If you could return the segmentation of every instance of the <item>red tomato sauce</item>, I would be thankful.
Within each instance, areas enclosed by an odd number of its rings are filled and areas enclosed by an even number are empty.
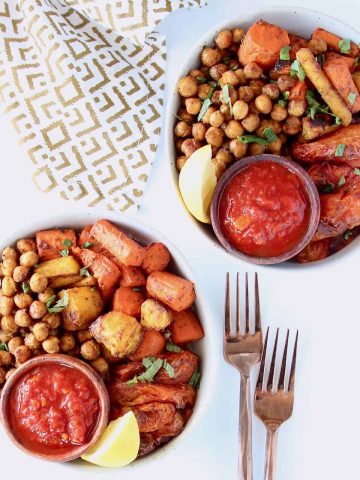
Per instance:
[[[219,208],[221,230],[231,244],[238,250],[251,256],[264,257],[278,256],[291,250],[305,236],[310,218],[310,205],[309,200],[300,178],[285,167],[277,163],[268,161],[262,161],[251,164],[245,169],[237,174],[226,186],[222,195]]]
[[[34,451],[45,453],[61,449],[69,449],[75,446],[82,445],[88,442],[97,423],[100,408],[98,395],[91,381],[81,372],[71,367],[55,364],[36,367],[19,380],[10,393],[9,409],[11,426],[15,435],[23,445]]]

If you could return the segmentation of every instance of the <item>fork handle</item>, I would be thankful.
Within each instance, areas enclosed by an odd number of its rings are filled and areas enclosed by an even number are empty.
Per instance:
[[[275,478],[276,463],[277,445],[278,431],[268,429],[267,432],[266,447],[265,470],[264,476],[264,480],[274,480]]]
[[[241,374],[240,383],[240,404],[239,427],[239,441],[240,445],[239,460],[239,480],[252,480],[253,476],[252,467],[252,424],[250,412],[251,412],[250,387],[249,376]]]

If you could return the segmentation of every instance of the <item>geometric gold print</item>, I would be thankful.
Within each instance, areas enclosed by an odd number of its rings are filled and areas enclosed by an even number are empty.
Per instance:
[[[45,141],[49,149],[53,150],[63,145],[68,142],[70,138],[63,123],[59,121],[41,130]]]
[[[81,99],[84,95],[78,82],[75,77],[72,76],[64,82],[58,87],[54,89],[59,99],[64,107],[72,104],[76,102]]]

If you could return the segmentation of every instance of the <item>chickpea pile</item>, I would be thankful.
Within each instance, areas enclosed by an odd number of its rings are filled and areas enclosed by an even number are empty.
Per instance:
[[[178,91],[181,97],[180,109],[177,114],[177,122],[174,127],[175,143],[177,154],[176,166],[179,171],[193,152],[205,144],[211,144],[216,174],[218,179],[230,164],[248,155],[257,155],[266,152],[288,156],[288,140],[302,130],[302,119],[307,107],[306,101],[297,99],[286,101],[290,89],[295,85],[296,79],[289,75],[274,75],[270,72],[265,72],[256,62],[251,62],[246,65],[240,65],[237,53],[245,32],[241,27],[230,30],[222,30],[217,34],[214,47],[205,47],[201,54],[201,65],[179,80]],[[264,130],[271,128],[277,139],[264,145],[256,142],[244,143],[237,138],[251,134],[265,139]],[[204,112],[204,103],[207,98],[211,102]],[[320,47],[317,43],[309,47],[318,51]],[[228,88],[228,95],[224,95],[224,86]]]
[[[108,373],[108,360],[104,358],[107,354],[93,338],[88,330],[82,330],[75,332],[66,331],[62,326],[61,314],[57,313],[49,313],[46,305],[49,300],[56,292],[48,286],[48,278],[36,272],[36,266],[39,260],[36,243],[33,239],[28,238],[17,241],[16,248],[7,247],[3,250],[0,268],[0,389],[16,369],[32,357],[42,354],[49,354],[62,353],[79,357],[88,362],[105,378]]]

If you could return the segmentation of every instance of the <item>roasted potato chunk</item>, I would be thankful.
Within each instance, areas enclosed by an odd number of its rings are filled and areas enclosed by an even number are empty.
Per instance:
[[[48,278],[72,275],[79,274],[80,266],[76,259],[72,256],[67,256],[63,257],[57,258],[40,263],[36,269],[36,273],[43,275]]]
[[[95,339],[106,347],[114,357],[121,358],[128,356],[138,347],[142,337],[142,331],[140,323],[134,318],[121,312],[112,311],[100,317],[90,326],[89,330]]]
[[[68,296],[68,304],[62,312],[63,327],[67,330],[73,331],[76,330],[81,330],[85,328],[100,315],[103,307],[103,302],[99,293],[97,290],[90,287],[76,287],[71,289],[63,290],[59,295],[61,299],[67,291]]]
[[[172,312],[156,301],[152,299],[149,299],[142,303],[141,308],[141,324],[144,328],[149,329],[154,329],[159,331],[165,329],[172,321]]]
[[[84,278],[77,274],[72,274],[74,275],[63,275],[56,277],[51,278],[49,283],[49,287],[54,289],[58,288],[62,288],[73,284],[81,280],[82,278]]]

